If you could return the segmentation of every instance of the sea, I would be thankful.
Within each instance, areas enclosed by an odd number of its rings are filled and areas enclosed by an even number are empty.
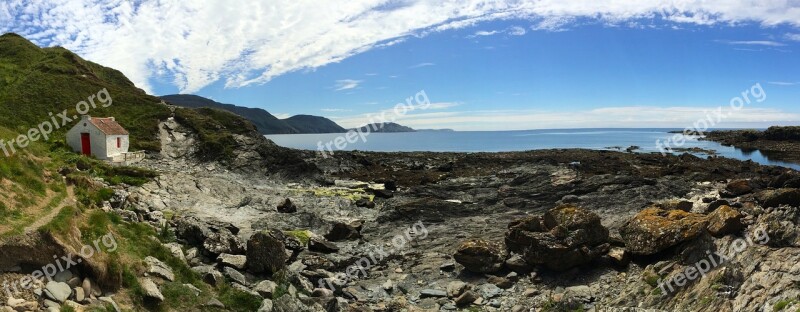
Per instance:
[[[559,129],[553,130],[496,131],[429,131],[394,133],[372,133],[364,137],[338,139],[340,150],[336,146],[337,138],[346,135],[341,133],[325,134],[305,134],[267,135],[266,137],[281,146],[297,149],[312,150],[319,150],[320,146],[330,145],[334,150],[397,152],[425,151],[436,152],[487,152],[520,151],[547,149],[576,148],[599,150],[624,150],[633,146],[637,147],[636,152],[646,153],[661,152],[657,141],[665,142],[673,147],[708,150],[716,151],[716,156],[727,157],[742,160],[751,160],[760,164],[781,166],[800,170],[800,164],[790,163],[770,158],[758,151],[747,151],[722,145],[715,142],[702,140],[696,136],[686,136],[686,141],[678,147],[672,139],[675,134],[669,132],[677,129]],[[688,152],[700,157],[709,157],[702,152]]]

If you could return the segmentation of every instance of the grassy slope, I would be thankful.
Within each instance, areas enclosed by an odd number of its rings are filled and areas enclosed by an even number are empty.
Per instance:
[[[66,182],[73,185],[78,201],[75,206],[67,206],[47,225],[41,229],[58,237],[70,238],[80,228],[80,240],[86,243],[108,232],[114,233],[121,247],[117,252],[102,259],[112,276],[117,276],[122,289],[116,299],[128,309],[168,311],[203,310],[201,304],[216,296],[234,311],[248,311],[256,309],[261,300],[227,287],[213,288],[201,282],[198,276],[170,254],[161,244],[171,240],[169,233],[160,233],[144,225],[123,222],[114,214],[96,209],[114,193],[92,182],[93,178],[101,178],[111,184],[141,184],[153,178],[156,173],[134,168],[116,167],[70,152],[62,142],[69,125],[52,136],[50,141],[38,141],[11,157],[0,156],[0,239],[11,239],[35,219],[65,196],[66,184],[60,173],[66,174]],[[157,124],[171,115],[171,111],[156,98],[138,89],[118,71],[89,62],[62,48],[40,48],[13,33],[0,36],[0,139],[10,139],[49,119],[48,112],[58,113],[67,108],[73,116],[75,104],[106,87],[114,100],[111,107],[93,109],[90,114],[96,116],[114,116],[131,133],[133,149],[159,151]],[[222,159],[231,154],[231,134],[251,134],[255,128],[248,122],[232,114],[211,110],[178,109],[175,113],[199,133],[203,153],[198,156],[207,160]],[[179,280],[164,287],[165,303],[158,305],[146,304],[136,278],[143,272],[143,258],[149,254],[171,264]],[[190,283],[203,290],[203,295],[196,297],[181,283]]]

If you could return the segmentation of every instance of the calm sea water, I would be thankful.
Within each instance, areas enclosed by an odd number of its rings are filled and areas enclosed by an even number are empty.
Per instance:
[[[353,143],[348,143],[343,150],[355,150],[393,152],[415,151],[454,152],[485,152],[518,151],[561,148],[580,148],[600,150],[613,150],[617,147],[625,149],[631,146],[640,146],[639,152],[660,152],[655,142],[660,139],[665,142],[675,134],[666,133],[672,129],[561,129],[557,130],[499,131],[419,132],[397,133],[372,133],[363,141],[359,138]],[[760,164],[785,166],[800,170],[800,165],[783,162],[771,159],[757,151],[747,152],[731,147],[723,146],[715,142],[698,140],[692,137],[681,147],[686,148],[696,147],[708,150],[714,150],[721,156],[744,160],[752,160]],[[294,134],[290,135],[267,135],[266,137],[281,146],[298,149],[317,150],[320,142],[324,145],[335,140],[344,134]],[[694,153],[702,158],[708,155]]]

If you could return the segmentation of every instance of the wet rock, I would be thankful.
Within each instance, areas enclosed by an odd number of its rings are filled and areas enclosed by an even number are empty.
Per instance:
[[[705,215],[690,213],[680,210],[673,210],[669,211],[654,207],[650,207],[643,210],[626,223],[620,228],[620,233],[625,243],[626,249],[635,254],[644,255],[654,254],[685,241],[691,240],[701,234],[705,229],[707,222]]]
[[[174,281],[175,279],[174,273],[170,267],[161,261],[154,257],[149,256],[144,259],[148,266],[148,273],[161,278],[165,279],[169,281]]]
[[[247,256],[241,255],[221,254],[216,260],[221,265],[227,267],[231,267],[240,270],[246,269]]]
[[[756,198],[761,205],[766,208],[777,207],[782,205],[786,205],[794,207],[800,207],[800,189],[792,188],[781,188],[783,189],[771,190],[765,190],[756,194]]]
[[[724,191],[732,197],[735,197],[751,193],[754,189],[749,180],[740,179],[738,180],[734,180],[727,184]]]
[[[567,205],[558,207],[550,210],[542,216],[534,216],[512,222],[506,234],[506,244],[510,251],[520,254],[528,264],[537,265],[543,265],[550,269],[561,271],[590,262],[607,251],[608,230],[602,225],[599,217],[592,212],[582,208]]]
[[[153,300],[159,302],[163,301],[165,299],[158,287],[150,278],[145,278],[139,281],[143,291],[144,291],[145,299]]]
[[[464,242],[460,245],[453,257],[460,264],[464,266],[466,270],[477,273],[493,273],[499,271],[502,267],[505,261],[506,255],[504,250],[497,244],[493,244],[483,240],[477,239],[472,239]]]
[[[743,229],[744,225],[742,222],[743,215],[729,206],[721,206],[710,214],[708,217],[709,222],[707,228],[710,234],[716,237],[720,237],[729,234],[737,233]]]
[[[339,247],[335,244],[331,242],[324,239],[318,238],[310,238],[308,247],[310,251],[325,253],[335,253],[339,251]]]
[[[283,213],[292,213],[297,212],[297,207],[291,200],[287,198],[283,203],[277,206],[277,211]]]
[[[255,234],[248,240],[247,247],[247,262],[248,270],[253,273],[274,273],[279,271],[285,267],[288,260],[285,250],[285,246],[283,243],[285,234],[275,229],[270,231],[262,231]]]

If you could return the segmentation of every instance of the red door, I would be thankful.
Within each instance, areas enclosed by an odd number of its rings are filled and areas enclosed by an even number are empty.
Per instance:
[[[81,133],[81,150],[82,154],[87,155],[91,155],[91,147],[90,134],[88,133]]]

